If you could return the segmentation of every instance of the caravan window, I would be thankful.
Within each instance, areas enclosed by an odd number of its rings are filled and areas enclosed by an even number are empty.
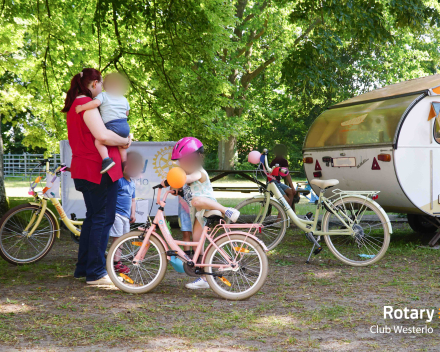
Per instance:
[[[394,139],[395,133],[403,114],[408,107],[420,94],[417,94],[408,96],[345,107],[329,109],[323,113],[315,120],[310,129],[305,140],[304,149],[313,148],[345,146],[353,146],[377,144],[392,144]]]

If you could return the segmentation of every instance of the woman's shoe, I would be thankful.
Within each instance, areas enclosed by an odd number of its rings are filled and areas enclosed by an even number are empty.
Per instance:
[[[113,285],[113,283],[109,277],[110,276],[106,275],[98,280],[90,281],[85,282],[90,285]]]
[[[197,279],[191,283],[186,284],[185,287],[191,289],[201,289],[208,288],[210,287],[208,283],[202,278],[199,278]]]

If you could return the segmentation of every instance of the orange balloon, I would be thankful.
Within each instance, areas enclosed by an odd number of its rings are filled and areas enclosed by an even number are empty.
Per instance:
[[[184,170],[182,168],[178,167],[174,167],[168,172],[167,177],[168,184],[173,188],[178,189],[183,187],[186,182],[186,174]]]

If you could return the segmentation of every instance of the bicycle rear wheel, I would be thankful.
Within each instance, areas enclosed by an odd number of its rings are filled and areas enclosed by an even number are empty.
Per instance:
[[[235,259],[238,265],[237,270],[220,271],[214,267],[204,267],[205,272],[213,274],[221,274],[222,278],[215,277],[212,275],[206,275],[206,279],[212,290],[225,299],[234,300],[243,300],[249,298],[258,292],[264,284],[268,273],[268,260],[265,252],[262,246],[256,241],[239,233],[221,238],[214,243],[226,253],[230,258]],[[220,251],[212,245],[206,254],[204,264],[227,264],[228,262]]]
[[[238,204],[235,208],[240,211],[240,216],[236,223],[241,224],[258,223],[263,225],[261,233],[254,234],[266,245],[269,251],[276,247],[282,240],[286,232],[288,219],[287,215],[283,208],[279,203],[272,199],[270,201],[267,213],[264,215],[264,208],[266,199],[260,198],[250,198]]]
[[[142,233],[139,231],[133,231],[122,236],[115,241],[110,248],[107,255],[107,271],[110,278],[115,285],[123,291],[130,293],[137,293],[137,294],[149,292],[161,282],[165,275],[167,267],[166,251],[160,240],[152,236],[150,238],[150,244],[146,254],[141,263],[134,265],[133,260],[141,247],[142,241],[139,237]],[[114,263],[119,261],[129,269],[129,272],[121,273],[115,271]]]
[[[0,256],[8,262],[15,265],[26,264],[35,262],[43,258],[50,250],[54,244],[56,225],[56,219],[46,210],[40,222],[31,236],[27,235],[35,224],[36,217],[41,211],[41,207],[36,205],[28,204],[22,204],[10,210],[4,215],[0,221]],[[33,224],[27,228],[32,218],[34,220]]]
[[[390,237],[387,220],[377,206],[373,203],[362,198],[353,196],[337,200],[333,203],[334,207],[338,209],[336,213],[348,224],[347,217],[353,221],[351,227],[355,232],[353,236],[349,235],[325,235],[324,237],[329,250],[340,260],[348,265],[357,266],[364,266],[372,264],[381,259],[385,254],[389,245]],[[326,232],[347,229],[347,227],[333,213],[327,212],[323,215],[322,224],[322,231]]]

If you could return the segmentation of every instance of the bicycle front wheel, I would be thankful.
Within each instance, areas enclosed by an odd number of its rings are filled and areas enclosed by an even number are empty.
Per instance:
[[[357,266],[364,266],[372,264],[380,260],[384,255],[388,248],[390,240],[390,235],[386,218],[375,204],[362,198],[352,196],[337,200],[333,204],[337,210],[336,214],[348,224],[350,223],[348,219],[352,220],[351,227],[354,231],[354,235],[325,235],[324,237],[329,250],[340,260],[348,265]],[[337,216],[330,212],[326,212],[323,217],[321,226],[323,232],[328,232],[348,229]]]
[[[161,282],[165,275],[167,267],[167,260],[165,248],[159,240],[153,236],[150,237],[150,243],[143,260],[138,264],[133,264],[133,260],[141,247],[143,241],[139,238],[141,231],[133,231],[120,237],[113,243],[108,252],[107,259],[107,271],[110,278],[115,285],[122,290],[129,293],[145,293],[151,291]],[[119,266],[119,272],[115,270],[114,262],[120,262],[125,270],[121,270],[121,266]]]
[[[238,204],[235,208],[240,211],[240,216],[236,223],[241,224],[257,223],[263,225],[261,233],[257,233],[255,234],[266,246],[270,251],[274,248],[282,241],[287,229],[287,214],[283,208],[279,203],[272,199],[270,201],[267,212],[263,211],[266,203],[266,199],[260,198],[250,198]]]
[[[30,204],[23,204],[10,210],[4,215],[0,221],[0,256],[8,262],[15,265],[33,263],[43,258],[50,250],[54,244],[56,225],[56,221],[52,215],[47,210],[43,215],[42,219],[31,236],[29,236],[29,232],[36,224],[37,218],[41,211],[41,207]]]
[[[258,292],[264,284],[268,274],[268,260],[265,252],[262,246],[256,240],[240,234],[234,234],[218,239],[215,243],[217,247],[211,246],[206,255],[204,262],[206,264],[217,264],[224,265],[229,264],[224,255],[237,262],[237,267],[222,271],[215,267],[205,267],[205,272],[212,274],[221,274],[223,277],[216,277],[212,275],[206,275],[206,279],[212,290],[222,297],[231,300],[243,300],[249,298]]]

